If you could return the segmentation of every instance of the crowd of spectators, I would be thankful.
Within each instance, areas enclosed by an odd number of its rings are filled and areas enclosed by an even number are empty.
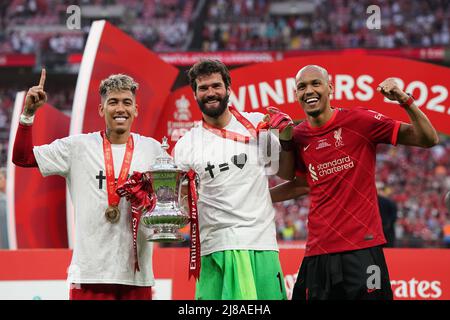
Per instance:
[[[440,144],[430,149],[401,146],[379,145],[377,152],[376,180],[383,186],[383,193],[397,204],[397,220],[395,226],[395,233],[397,246],[423,246],[427,247],[442,246],[443,227],[450,222],[450,212],[446,209],[444,201],[445,194],[450,190],[450,137],[442,136]],[[309,204],[309,197],[305,196],[298,199],[275,204],[277,232],[279,239],[288,241],[295,240],[305,240],[307,235],[307,220]],[[283,182],[277,178],[272,178],[270,182],[272,186]]]
[[[382,146],[378,155],[377,179],[383,183],[385,187],[384,192],[398,204],[398,219],[396,225],[396,235],[400,240],[400,245],[404,240],[408,246],[426,244],[432,244],[438,242],[442,239],[442,227],[449,222],[450,214],[445,206],[444,199],[445,195],[450,188],[450,138],[441,138],[442,142],[437,146],[430,149],[413,148],[404,146],[392,147]]]
[[[412,1],[408,0],[367,0],[359,1],[337,0],[316,0],[308,3],[314,3],[313,9],[291,15],[288,11],[284,14],[271,14],[271,4],[280,1],[258,0],[213,0],[208,2],[207,16],[203,31],[203,50],[211,51],[222,50],[293,50],[355,48],[391,48],[409,46],[444,46],[450,44],[450,3],[445,0]],[[381,22],[380,29],[371,29],[367,28],[367,22],[373,11],[367,12],[367,8],[372,5],[376,5],[380,8]]]
[[[348,48],[382,48],[446,46],[450,44],[450,2],[445,0],[364,0],[360,1],[338,0],[324,0],[304,1],[309,9],[300,10],[293,15],[288,9],[284,14],[270,9],[281,0],[211,0],[207,1],[191,0],[79,0],[75,1],[39,0],[0,1],[0,49],[0,53],[33,53],[40,49],[56,53],[79,53],[83,50],[89,28],[90,22],[84,21],[80,30],[39,31],[41,26],[65,26],[68,15],[66,11],[69,5],[90,6],[118,5],[124,8],[123,14],[108,18],[114,23],[153,51],[160,52],[188,50],[218,51],[225,50],[313,50]],[[380,9],[381,24],[379,29],[369,29],[367,23],[374,11],[367,12],[367,8],[376,4]],[[199,15],[194,22],[194,12],[198,3],[203,3],[205,15]],[[200,45],[194,44],[189,40],[200,36]],[[15,28],[15,26],[30,26],[30,29]],[[196,29],[193,25],[200,25],[201,29]]]
[[[59,54],[82,53],[89,31],[90,21],[83,19],[83,8],[94,5],[100,8],[107,6],[118,6],[122,13],[112,17],[108,17],[111,22],[154,51],[170,51],[186,49],[190,20],[197,0],[148,0],[144,1],[132,0],[78,0],[74,1],[44,0],[15,0],[11,1],[0,1],[0,53],[17,53],[26,54],[35,53],[39,51]],[[72,12],[67,13],[67,8],[72,5],[78,5],[81,10],[81,19],[80,29],[70,29],[65,25]],[[95,19],[105,18],[99,16]]]

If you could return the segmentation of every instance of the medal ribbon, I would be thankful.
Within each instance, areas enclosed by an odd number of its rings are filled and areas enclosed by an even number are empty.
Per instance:
[[[143,212],[152,212],[156,205],[156,196],[153,190],[151,172],[140,173],[135,171],[131,177],[123,185],[119,185],[116,192],[119,196],[124,197],[131,203],[132,219],[133,245],[135,261],[135,266],[134,271],[140,271],[138,260],[137,247],[137,233],[141,216]]]
[[[196,175],[195,171],[191,169],[187,174],[189,191],[188,189],[188,199],[190,215],[190,220],[191,224],[190,229],[190,237],[191,241],[190,246],[189,272],[188,279],[193,275],[195,279],[199,278],[201,264],[200,249],[200,245],[199,226],[198,222],[197,199],[197,193],[195,179]]]
[[[111,144],[106,137],[105,131],[101,131],[101,135],[103,140],[103,147],[105,164],[106,176],[107,191],[108,197],[108,204],[111,206],[118,206],[120,199],[119,195],[116,194],[117,185],[121,185],[127,180],[131,164],[134,148],[134,143],[133,139],[132,134],[130,134],[126,145],[126,149],[121,169],[117,183],[115,182],[114,165],[113,161]]]
[[[251,136],[247,136],[237,133],[226,130],[222,128],[217,128],[209,124],[203,120],[202,124],[205,129],[223,138],[245,143],[249,143],[251,138],[257,138],[257,130],[250,121],[241,115],[237,109],[233,106],[229,106],[229,110],[242,125],[244,125],[249,132]]]

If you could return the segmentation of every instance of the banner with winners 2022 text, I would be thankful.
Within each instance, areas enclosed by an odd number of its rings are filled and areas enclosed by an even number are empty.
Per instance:
[[[275,62],[255,64],[231,70],[232,80],[230,102],[241,111],[265,113],[268,106],[274,106],[289,114],[294,120],[304,119],[305,115],[295,97],[295,77],[299,69],[310,64],[319,65],[327,69],[334,88],[331,101],[333,107],[353,108],[360,107],[371,109],[398,120],[409,122],[406,112],[395,102],[387,101],[376,89],[379,83],[389,77],[397,78],[399,85],[407,92],[412,94],[416,98],[416,103],[428,117],[438,131],[450,134],[450,100],[449,96],[450,82],[450,68],[412,60],[388,57],[350,54],[336,56],[330,55],[312,56],[297,58],[291,58]],[[197,121],[201,120],[201,113],[194,98],[192,90],[188,85],[173,92],[167,100],[157,128],[155,132],[155,138],[159,139],[163,136],[171,136],[172,144],[180,138]]]

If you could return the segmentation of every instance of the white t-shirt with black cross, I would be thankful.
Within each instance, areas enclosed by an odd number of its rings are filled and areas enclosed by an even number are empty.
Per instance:
[[[177,165],[183,170],[193,169],[200,177],[198,208],[201,250],[201,256],[224,250],[273,250],[278,251],[274,218],[275,213],[271,200],[265,166],[269,159],[270,155],[267,151],[267,134],[264,142],[259,149],[255,139],[247,144],[220,137],[204,128],[200,125],[187,132],[177,143],[174,150],[174,158]],[[233,115],[230,123],[223,129],[248,136],[249,132]],[[256,127],[264,115],[260,113],[240,113]],[[279,141],[271,136],[271,144],[272,156],[278,156],[280,148]]]
[[[141,224],[138,231],[138,256],[140,271],[134,272],[134,259],[133,238],[131,224],[131,212],[129,202],[122,198],[119,204],[121,213],[119,221],[113,225],[105,219],[105,211],[108,205],[103,147],[103,141],[99,131],[94,133],[75,135],[56,140],[50,144],[34,147],[33,151],[40,170],[43,176],[56,175],[63,176],[66,180],[74,208],[75,224],[75,236],[72,260],[68,273],[68,281],[72,283],[109,283],[140,286],[154,286],[154,279],[152,265],[152,243],[146,241],[146,237],[150,234],[150,230]],[[148,170],[161,152],[160,144],[156,140],[133,133],[134,149],[129,175],[136,171],[143,172]],[[116,145],[112,144],[115,179],[119,176],[127,144]]]

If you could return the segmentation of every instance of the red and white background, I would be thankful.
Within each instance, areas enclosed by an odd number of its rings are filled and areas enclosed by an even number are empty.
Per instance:
[[[68,299],[67,269],[72,255],[71,249],[24,249],[22,250],[0,251],[0,299]],[[450,250],[442,249],[385,249],[385,253],[395,299],[402,300],[450,300]],[[156,284],[153,289],[154,299],[163,300],[187,300],[194,299],[195,286],[194,279],[188,280],[188,265],[189,253],[188,248],[155,248],[153,261]],[[298,270],[304,254],[304,249],[280,249],[280,256],[288,298],[291,297]]]
[[[369,108],[399,120],[408,121],[407,113],[398,107],[398,103],[389,101],[376,91],[376,86],[388,77],[395,77],[402,88],[413,95],[416,99],[416,103],[429,118],[437,130],[449,134],[450,132],[450,100],[449,96],[450,80],[450,69],[448,68],[411,60],[380,56],[370,56],[358,53],[343,55],[326,55],[291,58],[276,62],[256,64],[231,70],[232,86],[232,93],[229,101],[241,111],[265,113],[265,107],[274,106],[291,115],[293,119],[304,119],[304,113],[295,98],[295,75],[301,67],[310,64],[320,65],[327,69],[334,86],[334,91],[331,102],[332,106],[348,108],[361,107]],[[170,136],[174,142],[196,121],[201,120],[201,114],[189,86],[185,86],[171,93],[167,101],[157,129],[153,134],[158,138],[163,135]]]
[[[334,88],[331,105],[344,108],[365,107],[402,121],[409,121],[406,113],[396,104],[385,100],[376,90],[377,85],[388,77],[396,77],[404,90],[413,94],[418,105],[440,133],[450,134],[450,68],[398,57],[391,57],[386,51],[348,51],[311,53],[297,57],[280,56],[270,51],[261,56],[249,55],[240,58],[253,64],[231,70],[232,94],[230,101],[241,111],[255,111],[264,113],[267,106],[275,106],[298,120],[305,118],[303,112],[295,100],[295,75],[300,68],[308,64],[318,64],[328,69]],[[159,139],[167,135],[172,147],[179,138],[202,118],[189,85],[171,91],[178,71],[170,63],[177,65],[190,65],[202,56],[192,54],[176,55],[156,55],[109,23],[98,21],[92,27],[82,59],[75,93],[73,110],[70,118],[48,105],[41,110],[46,115],[37,117],[35,128],[35,144],[42,144],[67,135],[100,130],[105,122],[98,115],[97,107],[100,102],[97,89],[101,79],[113,73],[125,73],[134,77],[141,85],[137,98],[139,114],[132,130]],[[10,162],[16,127],[11,125],[7,188],[8,206],[8,236],[12,251],[0,251],[0,299],[65,299],[69,295],[65,280],[70,259],[73,240],[73,217],[70,200],[61,177],[44,178],[35,170],[17,168]],[[450,249],[385,249],[395,299],[450,299]],[[194,282],[187,279],[188,250],[183,248],[156,248],[154,258],[154,267],[156,279],[155,299],[192,299],[194,295]],[[303,254],[300,244],[297,249],[281,249],[281,258],[287,290],[290,295]],[[17,123],[24,96],[18,93],[12,123]],[[233,65],[233,56],[223,54],[220,58]],[[429,53],[415,52],[418,56]]]

